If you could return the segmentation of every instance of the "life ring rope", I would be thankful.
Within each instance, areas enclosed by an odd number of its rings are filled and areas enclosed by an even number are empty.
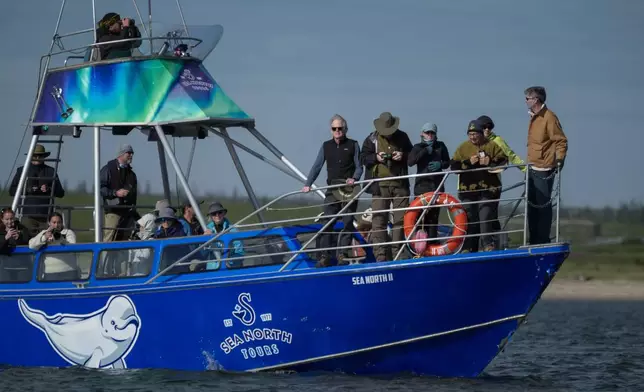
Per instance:
[[[434,256],[452,254],[460,252],[464,243],[467,232],[468,224],[466,211],[456,198],[444,192],[437,192],[437,196],[434,205],[444,205],[449,211],[448,215],[453,228],[451,233],[447,240],[442,244],[433,244],[427,243],[427,246],[420,256]],[[423,210],[422,208],[406,211],[403,221],[405,237],[409,239],[416,223]],[[433,197],[436,192],[428,192],[418,196],[415,200],[410,203],[410,207],[428,206]],[[414,254],[412,244],[407,244]],[[431,207],[435,209],[441,207]]]

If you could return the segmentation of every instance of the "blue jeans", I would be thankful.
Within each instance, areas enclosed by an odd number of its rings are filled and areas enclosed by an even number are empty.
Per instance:
[[[551,195],[554,182],[554,169],[546,171],[536,171],[529,168],[528,181],[528,202],[529,200],[527,220],[528,218],[529,244],[533,245],[550,243],[550,237],[552,218],[552,210]]]

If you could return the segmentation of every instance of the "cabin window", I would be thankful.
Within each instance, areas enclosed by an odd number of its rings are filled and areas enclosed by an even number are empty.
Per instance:
[[[10,255],[0,255],[0,283],[25,283],[31,281],[33,272],[34,260],[34,253],[15,253]]]
[[[151,272],[154,259],[154,250],[151,246],[141,248],[102,250],[99,255],[99,260],[96,272],[96,279],[102,279],[127,278],[148,276]]]
[[[93,257],[93,251],[63,252],[45,252],[40,253],[38,273],[38,280],[45,282],[75,281],[88,279],[90,274],[91,265]]]
[[[253,237],[230,241],[228,251],[230,260],[226,261],[226,265],[228,269],[232,269],[270,265],[283,264],[294,254],[276,254],[274,253],[291,252],[287,242],[290,241],[281,236],[264,236],[262,237]]]
[[[217,253],[221,253],[224,244],[220,241],[216,241],[208,245],[190,257],[190,259],[184,261],[185,265],[180,265],[174,267],[166,273],[167,275],[183,273],[204,272],[216,270],[220,269],[220,263],[217,258]],[[188,254],[201,245],[199,244],[182,244],[180,245],[173,245],[165,246],[162,253],[159,269],[161,271]],[[190,265],[187,265],[188,262],[194,262]]]

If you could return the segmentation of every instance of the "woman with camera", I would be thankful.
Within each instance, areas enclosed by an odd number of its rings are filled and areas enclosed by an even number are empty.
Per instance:
[[[38,234],[29,241],[29,249],[38,250],[47,245],[55,245],[76,243],[76,235],[71,229],[64,228],[62,216],[59,212],[53,212],[48,219],[49,227]],[[76,259],[75,254],[57,253],[52,253],[44,256],[44,267],[42,272],[45,280],[70,280],[79,279],[79,271]]]

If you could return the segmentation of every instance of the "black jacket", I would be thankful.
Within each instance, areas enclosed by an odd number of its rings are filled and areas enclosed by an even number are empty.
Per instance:
[[[59,198],[64,197],[65,192],[53,167],[43,164],[35,165],[31,164],[28,169],[25,191],[25,199],[20,201],[19,205],[22,205],[22,215],[32,217],[38,219],[47,220],[50,207],[46,205],[50,203],[49,197],[53,186],[54,197]],[[18,185],[21,174],[24,170],[24,166],[18,168],[10,186],[9,192],[12,197],[18,192]],[[45,184],[49,188],[47,192],[41,192],[41,186]]]
[[[100,171],[100,190],[104,203],[108,205],[105,209],[105,213],[110,213],[125,214],[134,209],[120,208],[110,208],[109,206],[117,205],[120,206],[130,206],[135,207],[137,202],[137,189],[138,187],[136,175],[130,166],[120,169],[118,161],[115,159],[108,162]],[[118,198],[115,193],[120,189],[126,189],[130,191],[127,196],[123,198]]]
[[[417,165],[417,174],[431,173],[428,169],[429,162],[440,162],[440,171],[450,168],[450,156],[446,145],[441,141],[437,140],[434,144],[432,153],[430,154],[425,143],[418,143],[414,145],[409,155],[407,163],[409,167]],[[437,190],[438,186],[445,175],[435,175],[433,176],[417,177],[415,180],[414,191],[414,195],[417,196],[427,192],[432,192]],[[444,183],[439,191],[444,192]]]
[[[413,146],[407,134],[400,130],[398,130],[391,135],[390,144],[395,145],[403,154],[401,161],[393,161],[390,170],[394,176],[408,175],[408,168],[407,164],[408,156],[411,151]],[[376,132],[372,132],[364,141],[361,151],[361,162],[365,167],[365,174],[364,179],[369,180],[373,178],[372,172],[374,167],[378,162],[376,158],[377,151],[376,144],[377,139]],[[375,196],[380,195],[380,190],[377,182],[370,187],[365,192]],[[410,184],[407,178],[402,181],[402,187],[409,189]]]
[[[131,57],[131,50],[140,46],[142,42],[141,40],[136,40],[132,41],[120,42],[109,44],[99,45],[100,59],[102,60],[129,57]],[[97,39],[98,43],[114,41],[133,38],[140,38],[141,34],[139,30],[135,25],[130,25],[132,26],[122,28],[119,34],[112,33],[107,29],[97,29]]]
[[[18,221],[16,219],[14,228],[18,230],[19,238],[17,239],[10,238],[8,241],[5,237],[7,233],[7,229],[5,225],[1,225],[0,230],[0,254],[4,254],[6,255],[10,254],[16,246],[28,245],[30,237],[28,229]]]

